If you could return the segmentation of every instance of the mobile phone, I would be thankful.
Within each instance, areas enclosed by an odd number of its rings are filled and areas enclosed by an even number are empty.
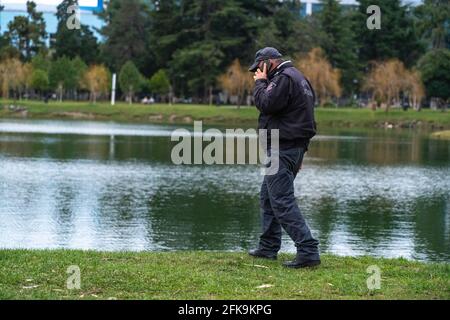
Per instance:
[[[264,60],[264,64],[266,65],[266,70],[268,74],[272,65],[270,61],[271,60]]]

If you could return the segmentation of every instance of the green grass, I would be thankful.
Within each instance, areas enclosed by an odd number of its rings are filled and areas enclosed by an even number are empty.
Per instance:
[[[190,123],[194,120],[202,120],[207,124],[247,125],[254,126],[257,121],[258,113],[255,107],[244,107],[239,109],[230,106],[222,107],[199,105],[175,105],[171,106],[161,104],[146,106],[137,104],[131,105],[120,103],[113,107],[106,103],[91,104],[82,102],[52,102],[48,104],[35,101],[0,101],[0,117],[12,118],[65,119],[111,120],[128,122],[169,123]],[[381,110],[374,111],[367,109],[343,108],[316,108],[316,116],[319,126],[328,127],[382,127],[387,124],[402,127],[423,127],[437,129],[445,129],[450,128],[450,114],[446,112],[427,110],[418,111],[410,110],[405,112],[398,109],[391,110],[387,113]],[[13,104],[24,109],[14,111],[9,110],[7,106]]]
[[[289,255],[282,255],[278,261],[269,261],[252,258],[242,253],[209,252],[121,253],[110,253],[86,251],[41,251],[1,250],[0,255],[0,299],[450,299],[450,264],[428,264],[398,259],[379,259],[367,257],[339,257],[328,255],[323,256],[323,265],[317,268],[308,270],[294,270],[283,268],[280,261],[293,257]],[[78,265],[81,270],[81,290],[66,289],[67,268],[72,265]],[[372,291],[367,289],[367,268],[372,265],[377,265],[381,270],[381,289]]]

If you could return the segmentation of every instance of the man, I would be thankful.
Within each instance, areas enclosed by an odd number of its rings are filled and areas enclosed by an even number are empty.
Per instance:
[[[273,155],[279,155],[279,169],[274,175],[265,175],[260,194],[260,201],[262,216],[263,232],[261,236],[258,249],[248,252],[251,256],[276,260],[281,246],[282,227],[295,243],[297,250],[296,260],[284,263],[284,267],[299,268],[313,267],[320,264],[318,241],[314,238],[297,205],[294,193],[294,181],[302,165],[304,155],[308,148],[310,140],[316,133],[316,127],[314,119],[314,111],[315,95],[312,87],[309,82],[293,65],[290,61],[284,61],[278,50],[274,48],[268,47],[257,51],[254,64],[248,70],[255,73],[255,81],[254,96],[256,106],[260,112],[259,123],[259,129],[275,130],[279,129],[279,150],[270,150],[270,135],[268,139],[268,152]]]

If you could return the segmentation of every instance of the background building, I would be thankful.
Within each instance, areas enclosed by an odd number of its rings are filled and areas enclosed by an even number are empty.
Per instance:
[[[301,16],[311,15],[311,14],[319,11],[322,9],[322,5],[319,0],[304,0],[302,1],[301,2],[301,8],[300,12]],[[341,0],[341,4],[344,6],[349,7],[356,7],[359,3],[355,0]]]
[[[13,20],[16,15],[23,15],[26,10],[26,4],[27,0],[0,0],[0,5],[4,6],[4,10],[0,14],[0,31],[6,31],[9,22]],[[103,5],[103,0],[79,0],[80,7],[82,8],[81,17],[81,22],[94,28],[99,28],[102,26],[102,22],[94,13],[94,12],[102,9]],[[38,10],[44,13],[44,18],[47,25],[47,32],[52,33],[56,32],[57,22],[55,14],[56,8],[59,3],[61,3],[61,0],[33,0],[37,5]]]

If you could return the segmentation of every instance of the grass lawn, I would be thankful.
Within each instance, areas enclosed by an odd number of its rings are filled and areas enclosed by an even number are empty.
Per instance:
[[[0,250],[0,299],[450,299],[450,264],[427,264],[399,259],[390,260],[365,257],[339,257],[328,255],[323,256],[323,264],[319,268],[308,270],[292,270],[281,267],[281,262],[293,256],[283,254],[278,261],[268,261],[252,258],[242,253],[211,252],[119,253],[108,253],[85,251],[40,251]],[[72,265],[78,265],[81,271],[81,290],[67,290],[66,283],[68,277],[67,268]],[[372,291],[367,289],[367,279],[371,275],[365,272],[370,265],[377,265],[381,270],[381,289]]]
[[[19,117],[53,119],[71,119],[108,120],[131,122],[170,123],[190,123],[194,120],[202,120],[207,124],[247,125],[252,126],[256,124],[258,113],[255,107],[244,107],[239,109],[229,106],[220,107],[200,105],[175,105],[171,106],[162,104],[150,105],[141,105],[137,104],[131,105],[120,103],[113,107],[106,103],[99,103],[95,105],[83,102],[52,102],[48,104],[34,101],[0,101],[0,118]],[[436,129],[445,129],[450,128],[450,113],[430,110],[423,110],[419,112],[411,110],[405,112],[397,109],[392,109],[387,113],[382,110],[373,111],[368,109],[342,108],[335,109],[331,108],[316,108],[316,115],[319,126],[350,127],[366,127],[383,126],[387,123],[397,126],[408,127],[417,125]],[[12,111],[6,107],[12,104],[20,108]]]

